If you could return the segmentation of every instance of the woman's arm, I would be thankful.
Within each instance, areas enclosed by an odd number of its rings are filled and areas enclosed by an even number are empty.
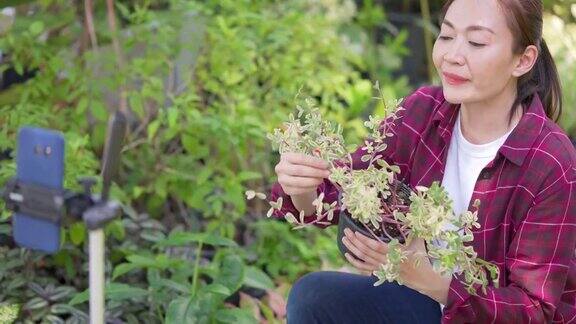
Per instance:
[[[317,192],[311,192],[313,193],[309,193],[298,195],[292,195],[290,196],[293,203],[298,212],[304,210],[305,214],[307,215],[311,215],[315,213],[315,206],[312,204],[314,200],[318,198],[318,196]]]
[[[436,272],[432,271],[428,280],[428,284],[422,288],[420,292],[428,296],[436,301],[441,304],[445,305],[447,302],[450,286],[453,279],[452,276],[442,276]]]

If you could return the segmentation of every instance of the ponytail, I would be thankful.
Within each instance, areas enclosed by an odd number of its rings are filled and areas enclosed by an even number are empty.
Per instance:
[[[519,78],[517,89],[517,97],[512,107],[516,107],[521,103],[525,112],[537,92],[541,100],[547,116],[551,119],[557,122],[562,112],[562,93],[560,81],[557,69],[553,58],[543,37],[540,43],[540,51],[539,56],[535,65],[530,72]],[[511,111],[510,119],[512,118],[514,111]]]

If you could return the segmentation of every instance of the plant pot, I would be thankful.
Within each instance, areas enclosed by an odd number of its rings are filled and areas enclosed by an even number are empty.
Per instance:
[[[345,253],[348,253],[355,257],[355,255],[346,247],[341,239],[345,236],[344,231],[347,227],[354,232],[359,232],[368,237],[373,238],[372,234],[362,225],[353,219],[347,210],[342,210],[339,215],[338,228],[338,234],[337,243],[343,258]],[[396,191],[399,198],[406,204],[408,204],[411,190],[407,185],[400,181],[396,181],[395,184],[397,187]],[[386,243],[390,242],[390,238],[384,233],[378,236],[380,240]],[[391,236],[398,239],[400,243],[404,243],[404,239],[400,234]]]

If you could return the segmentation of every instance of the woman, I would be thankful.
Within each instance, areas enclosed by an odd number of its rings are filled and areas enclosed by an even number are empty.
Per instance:
[[[454,210],[457,214],[472,207],[472,202],[480,198],[479,221],[482,227],[475,232],[473,246],[479,257],[497,265],[501,272],[499,287],[489,286],[486,294],[471,295],[464,288],[458,276],[442,277],[434,272],[430,263],[414,268],[411,262],[404,262],[401,274],[405,286],[389,283],[373,288],[375,278],[364,275],[333,272],[316,272],[305,276],[295,283],[288,299],[288,323],[522,323],[576,322],[576,266],[575,259],[576,237],[576,151],[566,136],[553,121],[561,112],[561,90],[555,65],[542,36],[542,0],[450,0],[444,8],[440,34],[435,43],[433,53],[434,64],[442,80],[442,87],[422,87],[406,98],[402,105],[405,109],[393,125],[393,136],[383,154],[388,161],[401,167],[400,178],[414,187],[440,181],[454,203]],[[275,215],[280,218],[288,211],[296,213],[303,209],[313,219],[314,209],[311,202],[323,191],[329,203],[337,198],[335,186],[326,179],[330,173],[326,163],[314,157],[297,154],[284,154],[276,168],[279,183],[274,187],[272,198],[284,197],[284,206]],[[347,260],[362,273],[369,274],[384,260],[387,245],[349,231],[342,241],[358,258],[346,255]],[[425,244],[418,239],[408,249],[424,252]],[[360,150],[353,154],[355,167],[366,168],[360,160]]]

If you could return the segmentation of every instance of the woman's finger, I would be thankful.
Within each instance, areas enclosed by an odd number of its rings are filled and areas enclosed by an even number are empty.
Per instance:
[[[367,263],[372,264],[376,269],[385,257],[385,255],[378,255],[368,252],[368,253],[360,249],[359,247],[361,243],[357,239],[355,242],[350,240],[346,235],[342,240],[348,249],[359,259]]]
[[[281,159],[285,160],[293,164],[305,165],[316,168],[324,169],[328,169],[329,165],[327,162],[317,157],[309,155],[298,153],[285,153],[281,155]]]
[[[363,275],[370,276],[372,275],[373,271],[370,271],[358,270],[359,273]]]
[[[345,256],[348,261],[356,268],[361,271],[367,271],[372,272],[374,269],[369,265],[363,262],[356,259],[348,253],[345,253]]]
[[[370,238],[364,235],[359,232],[354,232],[355,237],[361,242],[372,250],[375,251],[379,254],[384,254],[388,253],[388,246],[387,244]]]
[[[304,165],[288,164],[284,164],[279,167],[277,171],[279,171],[285,174],[293,176],[303,177],[326,178],[330,177],[330,171],[322,168],[317,168]]]
[[[282,186],[286,186],[300,188],[307,188],[305,189],[315,188],[323,182],[323,179],[319,178],[297,177],[282,174],[278,176],[278,181]]]
[[[357,258],[365,262],[366,263],[370,264],[374,267],[378,267],[379,263],[378,261],[369,255],[358,249],[355,245],[351,243],[348,237],[344,236],[342,240],[344,244],[353,255]]]
[[[374,244],[367,244],[363,241],[358,238],[350,229],[345,229],[344,232],[349,242],[357,248],[363,256],[371,257],[378,265],[386,260],[386,253],[382,247],[375,246]]]
[[[292,196],[295,195],[300,195],[305,194],[316,191],[316,187],[304,188],[295,187],[285,186],[282,185],[282,188],[285,194]]]

